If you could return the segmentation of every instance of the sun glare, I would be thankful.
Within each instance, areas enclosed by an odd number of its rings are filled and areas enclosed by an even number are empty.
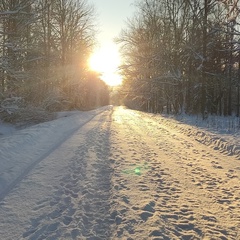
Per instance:
[[[101,48],[95,51],[90,58],[89,63],[90,68],[95,71],[100,73],[101,75],[101,79],[106,82],[109,86],[116,86],[121,84],[122,82],[121,76],[118,73],[118,67],[120,64],[120,57],[117,48],[114,46],[111,46],[107,47]]]

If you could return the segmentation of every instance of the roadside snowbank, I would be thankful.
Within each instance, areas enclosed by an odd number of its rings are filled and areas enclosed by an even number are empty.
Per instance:
[[[175,129],[184,134],[191,137],[197,141],[203,144],[211,147],[216,150],[228,155],[235,155],[240,160],[240,126],[238,118],[226,117],[214,117],[204,120],[204,121],[196,117],[184,115],[177,116],[175,119],[171,117],[155,115],[153,115],[156,121],[170,127]]]
[[[14,126],[6,127],[6,124],[3,128],[5,134],[10,134],[1,137],[0,140],[0,201],[9,190],[13,186],[28,172],[39,162],[65,141],[72,134],[83,125],[89,121],[95,116],[110,107],[104,107],[99,109],[86,112],[74,112],[74,114],[69,117],[69,113],[59,113],[58,119],[48,122],[35,125],[31,127],[16,131],[14,131]]]
[[[6,123],[4,123],[0,121],[0,137],[3,135],[7,135],[11,134],[16,131],[16,127],[14,125]]]

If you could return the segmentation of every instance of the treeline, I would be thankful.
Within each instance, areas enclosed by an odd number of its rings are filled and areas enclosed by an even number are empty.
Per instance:
[[[87,60],[95,44],[96,22],[96,14],[93,6],[88,4],[86,0],[0,0],[0,102],[6,102],[6,98],[19,98],[23,99],[25,103],[42,107],[48,110],[56,110],[76,108],[81,109],[88,109],[108,103],[108,89],[105,83],[100,80],[99,76],[88,71]]]
[[[208,114],[227,115],[240,114],[240,37],[238,18],[240,7],[238,0],[164,0],[141,0],[136,3],[137,11],[133,18],[129,19],[125,28],[117,38],[117,42],[121,44],[121,49],[124,60],[121,70],[124,77],[122,92],[125,104],[130,107],[155,112],[164,112],[177,114],[183,112],[190,114],[200,114],[204,117]]]

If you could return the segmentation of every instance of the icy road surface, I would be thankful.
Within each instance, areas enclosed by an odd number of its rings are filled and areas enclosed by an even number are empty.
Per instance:
[[[162,117],[125,109],[108,107],[100,111],[96,111],[86,116],[84,122],[76,119],[83,119],[82,113],[71,118],[59,119],[45,124],[43,129],[37,133],[38,127],[29,128],[4,138],[0,139],[1,188],[0,217],[0,239],[8,240],[73,239],[101,240],[114,239],[142,240],[179,239],[185,240],[196,239],[215,240],[222,239],[240,239],[240,162],[235,155],[229,156],[225,153],[220,153],[222,149],[204,145],[191,134],[186,135],[170,124],[163,124]],[[17,143],[18,137],[24,139],[24,135],[30,138],[17,151],[5,152],[10,147]],[[14,164],[4,162],[2,156],[8,157]],[[32,143],[33,152],[24,145]],[[27,160],[22,158],[26,152],[30,156]],[[54,140],[53,134],[58,134],[58,138]],[[48,139],[43,138],[50,132]],[[61,134],[65,128],[65,134]]]

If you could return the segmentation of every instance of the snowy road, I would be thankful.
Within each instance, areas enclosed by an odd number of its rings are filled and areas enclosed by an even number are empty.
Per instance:
[[[0,239],[8,240],[23,239],[86,239],[90,240],[105,239],[131,239],[135,240],[160,239],[240,239],[240,162],[233,156],[227,156],[200,143],[190,136],[186,136],[169,125],[163,125],[159,118],[152,117],[148,114],[130,110],[119,107],[98,113],[79,127],[74,128],[74,134],[62,137],[61,145],[54,148],[29,170],[28,174],[7,194],[0,203]]]

